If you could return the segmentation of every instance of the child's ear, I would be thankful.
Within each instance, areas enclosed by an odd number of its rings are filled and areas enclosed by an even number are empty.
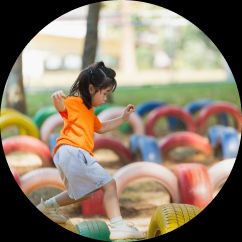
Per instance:
[[[95,89],[93,85],[91,84],[89,84],[89,92],[91,95],[95,94]]]

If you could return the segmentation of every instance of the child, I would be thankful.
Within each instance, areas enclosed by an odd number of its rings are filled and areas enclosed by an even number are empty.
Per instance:
[[[67,190],[45,201],[41,200],[37,208],[48,217],[57,223],[65,223],[68,219],[58,211],[59,207],[71,204],[85,199],[98,189],[104,190],[104,205],[107,215],[110,220],[110,240],[125,239],[141,239],[146,236],[132,225],[126,223],[121,216],[115,181],[97,161],[93,156],[94,138],[94,132],[103,133],[116,128],[124,122],[128,120],[130,114],[135,111],[135,107],[131,104],[127,105],[120,117],[115,118],[111,120],[100,122],[94,113],[94,107],[104,104],[107,99],[107,95],[115,90],[117,84],[115,78],[115,71],[105,66],[103,62],[98,62],[89,66],[82,71],[72,86],[69,95],[66,97],[63,91],[57,91],[52,94],[52,100],[55,107],[62,117],[64,121],[64,125],[60,133],[60,137],[56,141],[56,145],[53,152],[53,160],[60,173]]]

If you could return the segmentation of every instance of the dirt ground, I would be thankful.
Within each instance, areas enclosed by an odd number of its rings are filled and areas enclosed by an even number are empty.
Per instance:
[[[171,202],[169,193],[166,190],[159,182],[146,178],[138,179],[128,185],[120,197],[120,206],[122,215],[126,221],[132,222],[142,231],[146,232],[148,229],[151,217],[157,207],[163,204]],[[165,157],[161,164],[171,170],[175,165],[180,163],[197,162],[204,164],[209,167],[219,160],[215,156],[207,157],[200,153],[188,148],[179,148],[171,152],[168,157]],[[14,167],[20,175],[20,176],[28,172],[41,166],[41,159],[34,154],[28,153],[15,152],[6,156],[6,158],[10,166]],[[124,165],[119,159],[119,158],[113,151],[107,150],[98,150],[94,153],[97,159],[108,172],[112,175]],[[80,204],[75,204],[60,208],[64,214],[69,217],[72,223],[76,224],[85,220],[93,219],[102,220],[108,222],[107,218],[103,216],[86,217],[82,215],[81,207]],[[56,189],[50,188],[44,188],[34,192],[28,197],[35,205],[39,202],[41,197],[46,199],[60,192]],[[128,140],[127,139],[123,139],[123,143],[128,146]],[[137,160],[139,160],[138,156]]]

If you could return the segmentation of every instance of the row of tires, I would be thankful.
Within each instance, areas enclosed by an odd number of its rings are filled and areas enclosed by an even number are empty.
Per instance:
[[[116,139],[104,136],[96,137],[94,140],[94,151],[102,149],[111,150],[118,156],[120,161],[125,165],[134,161],[139,157],[143,160],[156,163],[162,163],[164,157],[169,156],[169,152],[178,147],[190,147],[197,151],[202,153],[207,156],[213,155],[215,147],[221,146],[223,155],[223,159],[232,158],[236,158],[238,151],[240,142],[240,138],[237,133],[233,128],[224,126],[215,126],[210,131],[209,139],[193,132],[185,131],[181,131],[166,135],[166,136],[160,139],[157,139],[151,136],[143,135],[131,135],[129,141],[129,147],[125,146],[123,143]],[[52,158],[52,153],[58,134],[51,134],[49,141],[49,145],[34,137],[26,135],[19,135],[6,138],[2,140],[3,148],[5,155],[11,154],[13,152],[29,152],[38,155],[41,159],[42,163],[42,167],[54,166]]]
[[[229,176],[234,165],[235,159],[228,159],[218,162],[209,168],[202,164],[194,163],[183,163],[175,165],[171,170],[161,165],[144,161],[136,162],[124,166],[116,171],[113,176],[117,185],[117,193],[119,198],[128,185],[137,179],[146,178],[157,181],[163,186],[170,196],[170,202],[175,203],[181,203],[190,204],[202,208],[208,205],[223,185]],[[28,196],[33,192],[41,188],[48,187],[56,188],[61,190],[65,189],[57,169],[53,167],[37,168],[17,178],[15,172],[15,178],[18,182],[20,187],[25,195]],[[98,190],[85,200],[81,202],[82,210],[83,215],[106,215],[103,203],[103,190]]]
[[[185,224],[199,214],[202,210],[197,207],[189,204],[173,203],[168,204],[164,204],[156,208],[154,212],[151,217],[146,234],[146,239],[149,239],[163,235],[172,231]],[[76,224],[69,221],[64,225],[61,226],[73,232],[82,236],[96,240],[109,241],[110,231],[105,221],[99,220],[85,220],[81,222]]]
[[[137,111],[130,116],[128,123],[132,128],[134,134],[146,134],[152,136],[157,136],[155,129],[156,124],[161,117],[166,117],[174,123],[178,121],[182,123],[187,131],[196,132],[203,135],[206,131],[206,123],[211,116],[218,115],[224,115],[221,117],[228,117],[224,114],[229,114],[235,121],[236,130],[241,131],[241,112],[233,104],[224,102],[216,102],[209,105],[204,105],[198,113],[195,119],[189,112],[178,106],[172,105],[160,105],[152,109],[154,106],[150,105],[151,111],[147,114],[145,125],[142,118],[139,113],[144,114],[144,111]],[[33,120],[25,115],[11,109],[4,109],[1,111],[0,124],[0,129],[3,130],[10,126],[18,126],[21,134],[27,134],[38,138],[47,143],[50,135],[55,129],[60,128],[63,124],[63,120],[53,107],[48,107],[39,111],[33,119]],[[102,120],[107,120],[119,116],[123,109],[123,107],[109,107],[99,112],[98,117]],[[224,123],[228,126],[228,122],[222,122]],[[145,111],[149,110],[146,106]]]

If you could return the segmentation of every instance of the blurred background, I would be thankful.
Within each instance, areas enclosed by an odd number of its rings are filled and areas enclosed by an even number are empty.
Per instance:
[[[140,2],[119,0],[121,1],[108,1],[87,5],[73,10],[59,17],[44,28],[28,43],[17,60],[8,78],[3,97],[2,106],[13,107],[31,116],[42,106],[50,103],[50,98],[46,97],[54,90],[61,88],[67,90],[75,80],[82,68],[95,61],[103,60],[105,64],[116,70],[119,90],[126,87],[139,87],[182,84],[186,83],[204,83],[208,88],[208,83],[219,84],[227,82],[233,82],[224,88],[235,93],[232,101],[239,105],[239,98],[234,78],[226,60],[208,36],[185,18],[167,9],[151,4]],[[176,104],[178,100],[170,100],[170,95],[156,97]],[[137,103],[146,98],[149,94],[138,97]],[[115,100],[121,104],[125,104],[123,98]],[[33,96],[38,95],[38,104],[33,100]],[[181,105],[190,100],[183,100]],[[174,91],[178,95],[176,87]],[[184,87],[191,87],[182,85]]]

